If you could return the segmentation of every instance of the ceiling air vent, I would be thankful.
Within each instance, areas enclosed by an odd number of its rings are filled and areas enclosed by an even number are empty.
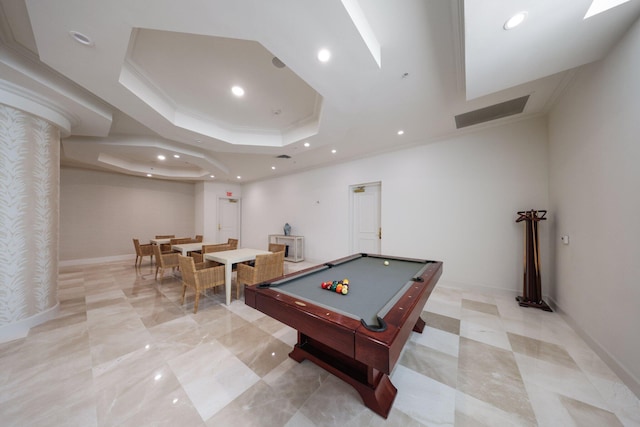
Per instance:
[[[276,158],[285,159],[290,159],[291,157],[291,156],[284,154],[276,156]]]
[[[529,95],[521,97],[476,110],[461,114],[455,116],[456,125],[457,129],[506,117],[516,114],[522,113],[528,100]]]

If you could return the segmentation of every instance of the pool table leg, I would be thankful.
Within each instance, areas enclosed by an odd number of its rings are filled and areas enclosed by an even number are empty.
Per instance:
[[[307,359],[354,387],[361,397],[365,405],[373,411],[386,419],[391,409],[397,393],[397,388],[392,384],[388,375],[338,352],[298,332],[298,342],[289,356],[298,362]]]
[[[419,316],[413,328],[413,331],[418,333],[422,333],[426,323],[425,322],[420,316]]]

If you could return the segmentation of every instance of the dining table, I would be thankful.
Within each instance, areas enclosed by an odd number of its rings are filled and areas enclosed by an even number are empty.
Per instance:
[[[220,263],[225,266],[225,283],[226,305],[230,305],[231,299],[232,270],[233,264],[255,260],[257,255],[269,254],[272,253],[266,250],[247,248],[241,248],[239,249],[207,253],[204,254],[204,259]]]
[[[216,243],[200,242],[197,243],[176,244],[171,246],[171,250],[175,252],[180,252],[184,256],[188,256],[188,252],[201,251],[203,245],[212,245]]]

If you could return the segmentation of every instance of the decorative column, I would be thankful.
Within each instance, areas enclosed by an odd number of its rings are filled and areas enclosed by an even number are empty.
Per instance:
[[[55,317],[59,305],[57,297],[58,265],[59,191],[60,131],[54,124],[39,117],[4,104],[0,104],[0,342],[25,336],[30,327]]]

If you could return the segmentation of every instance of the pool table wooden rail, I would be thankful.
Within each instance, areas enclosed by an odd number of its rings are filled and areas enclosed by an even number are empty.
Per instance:
[[[402,350],[412,331],[422,333],[425,323],[420,316],[429,297],[442,273],[442,262],[432,262],[421,276],[422,282],[414,282],[410,289],[398,300],[384,318],[387,325],[387,330],[382,332],[374,332],[360,325],[356,331],[355,338],[356,359],[385,373],[390,374],[398,360]]]

